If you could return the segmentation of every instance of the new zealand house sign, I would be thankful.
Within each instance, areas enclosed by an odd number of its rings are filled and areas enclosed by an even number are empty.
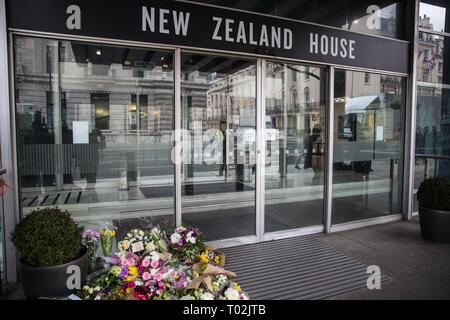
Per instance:
[[[296,21],[184,2],[138,0],[134,1],[82,0],[9,0],[7,4],[7,24],[10,29],[39,31],[52,33],[125,40],[162,44],[176,45],[194,48],[213,49],[235,52],[281,57],[403,73],[408,73],[408,60],[409,46],[407,42],[372,36]]]

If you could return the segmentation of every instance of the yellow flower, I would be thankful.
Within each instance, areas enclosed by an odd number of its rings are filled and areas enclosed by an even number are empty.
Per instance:
[[[237,286],[239,285],[235,282],[233,282],[234,285],[236,289],[240,292],[241,292],[241,290],[240,286]]]
[[[209,260],[205,255],[201,255],[200,257],[204,262],[208,263],[209,261]]]
[[[165,284],[167,288],[170,288],[171,287],[170,283],[167,283]]]

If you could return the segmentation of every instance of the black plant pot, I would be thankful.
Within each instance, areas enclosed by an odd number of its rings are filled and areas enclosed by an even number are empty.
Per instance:
[[[450,243],[450,211],[443,211],[430,209],[423,207],[419,205],[419,215],[422,237],[427,240],[444,243]]]
[[[30,267],[20,262],[20,267],[21,281],[24,292],[27,299],[38,299],[42,297],[50,297],[67,296],[83,286],[86,282],[88,263],[87,247],[83,246],[80,253],[80,257],[70,262],[65,264],[47,267]]]

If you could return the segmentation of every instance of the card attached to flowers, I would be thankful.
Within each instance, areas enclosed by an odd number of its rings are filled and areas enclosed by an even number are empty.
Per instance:
[[[133,254],[134,253],[139,252],[144,250],[144,245],[142,241],[138,241],[140,242],[136,242],[131,244]]]

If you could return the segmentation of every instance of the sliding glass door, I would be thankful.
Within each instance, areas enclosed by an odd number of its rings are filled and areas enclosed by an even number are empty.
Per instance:
[[[325,68],[271,62],[267,62],[265,73],[265,135],[265,200],[264,233],[324,224],[323,223],[323,203],[325,178],[326,108],[327,72]]]
[[[182,182],[181,188],[182,198],[182,220],[191,225],[198,226],[205,234],[208,241],[255,235],[256,142],[256,61],[244,59],[200,54],[182,53],[181,58],[181,122],[183,145]]]

